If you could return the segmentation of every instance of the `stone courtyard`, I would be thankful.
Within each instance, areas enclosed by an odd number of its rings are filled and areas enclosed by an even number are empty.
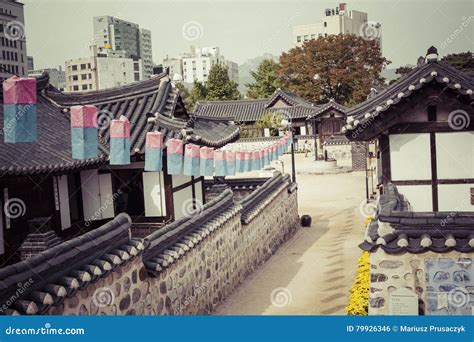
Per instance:
[[[348,301],[349,291],[355,275],[357,260],[361,254],[358,245],[363,238],[365,229],[363,211],[365,200],[365,172],[354,172],[332,175],[297,174],[299,215],[308,214],[312,216],[312,225],[308,228],[302,228],[274,254],[270,260],[258,269],[216,310],[215,314],[222,315],[344,315]],[[306,158],[302,155],[297,155],[296,160],[297,169],[308,170],[311,166],[310,157]],[[286,172],[290,172],[291,161],[288,154],[283,158]]]

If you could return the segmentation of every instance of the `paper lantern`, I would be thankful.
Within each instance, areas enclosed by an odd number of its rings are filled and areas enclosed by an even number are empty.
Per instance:
[[[4,128],[4,143],[32,143],[37,141],[37,111],[36,106],[37,102],[36,91],[36,80],[33,78],[26,78],[13,76],[3,82]]]
[[[200,147],[200,175],[203,176],[212,176],[214,171],[214,149],[209,147]]]
[[[184,157],[183,174],[190,176],[200,176],[200,146],[193,144],[186,144],[184,147]]]
[[[149,132],[146,134],[145,155],[145,171],[162,171],[163,146],[163,134],[160,132]]]
[[[241,173],[245,171],[245,153],[243,152],[236,152],[236,172],[237,172]]]
[[[110,165],[126,165],[130,164],[130,121],[124,116],[122,116],[118,119],[112,120],[110,126]]]
[[[236,153],[232,151],[225,151],[225,158],[226,162],[225,167],[227,168],[226,170],[226,174],[229,175],[235,175],[236,173]]]
[[[214,166],[215,176],[226,176],[226,167],[225,154],[223,150],[216,150],[218,151],[214,151]]]
[[[260,160],[260,151],[253,151],[252,154],[252,170],[259,170],[261,169]]]
[[[71,142],[72,158],[80,160],[98,158],[98,133],[97,110],[96,106],[88,105],[86,106],[72,106],[70,109],[71,131]]]
[[[183,170],[183,140],[173,138],[168,140],[167,145],[167,170],[168,174],[173,175],[178,175],[182,174]]]

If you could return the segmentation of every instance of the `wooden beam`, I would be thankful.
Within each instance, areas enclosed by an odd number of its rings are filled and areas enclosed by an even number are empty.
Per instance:
[[[438,195],[437,172],[437,162],[436,139],[436,135],[433,131],[431,134],[430,132],[430,141],[431,161],[431,165],[432,185],[431,183],[432,191],[432,206],[433,206],[432,210],[435,212],[439,211],[438,206]]]
[[[390,149],[389,136],[387,135],[382,135],[380,138],[380,147],[382,162],[382,183],[385,185],[391,181],[391,168],[390,153]]]

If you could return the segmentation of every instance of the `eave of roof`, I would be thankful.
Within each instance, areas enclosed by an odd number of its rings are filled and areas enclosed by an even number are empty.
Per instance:
[[[376,216],[369,225],[365,240],[360,246],[363,250],[375,251],[379,248],[390,254],[397,254],[407,252],[416,254],[431,251],[438,253],[443,253],[454,251],[470,253],[474,251],[474,212],[414,212],[409,209],[409,204],[393,184],[388,184],[385,188],[385,193],[380,196],[379,205]]]
[[[366,124],[370,127],[380,119],[380,114],[389,110],[395,107],[405,99],[417,93],[421,88],[433,83],[443,84],[449,90],[473,100],[474,98],[473,92],[474,82],[470,76],[463,72],[452,67],[444,62],[431,60],[421,65],[416,67],[406,75],[395,82],[384,90],[351,109],[347,113],[347,124],[342,128],[342,132],[351,140],[367,140],[366,136],[359,134],[352,134],[352,131],[356,130],[358,126],[362,126]]]

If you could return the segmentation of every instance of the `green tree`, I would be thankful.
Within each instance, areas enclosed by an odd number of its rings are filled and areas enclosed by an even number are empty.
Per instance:
[[[189,91],[182,82],[177,82],[176,81],[175,86],[179,91],[182,98],[186,106],[186,107],[191,108],[190,97],[190,93]]]
[[[469,51],[467,52],[456,53],[450,54],[442,58],[441,60],[454,67],[465,72],[474,72],[474,60],[473,53]]]
[[[378,41],[352,35],[341,35],[328,36],[306,42],[302,47],[296,47],[281,55],[280,60],[281,69],[280,74],[287,90],[291,91],[304,98],[317,103],[324,103],[332,99],[341,104],[350,105],[364,101],[372,88],[376,88],[384,84],[384,79],[380,74],[384,67],[390,63],[387,59],[382,56]]]
[[[200,100],[205,100],[207,95],[207,90],[206,86],[202,83],[196,80],[195,79],[193,86],[193,87],[189,95],[187,104],[191,110],[194,110],[195,104]]]
[[[255,122],[255,124],[258,128],[262,129],[266,128],[270,129],[270,133],[272,136],[277,135],[278,135],[278,128],[281,126],[282,116],[279,112],[275,113],[269,112],[261,117],[260,119]]]
[[[228,74],[228,70],[226,66],[218,63],[212,66],[209,73],[208,79],[205,85],[207,91],[206,96],[206,100],[236,100],[240,98],[240,94],[238,90],[238,84],[235,82],[230,80]]]
[[[280,64],[271,59],[264,59],[259,65],[256,71],[252,71],[251,75],[255,81],[252,83],[246,83],[247,91],[247,97],[257,99],[262,98],[268,98],[274,93],[276,89],[283,87],[283,83],[280,78],[279,72]]]
[[[395,82],[402,77],[407,74],[412,70],[413,70],[413,67],[407,65],[405,66],[401,66],[396,69],[395,72],[396,75],[399,75],[397,79],[393,79],[388,83],[391,84]]]

